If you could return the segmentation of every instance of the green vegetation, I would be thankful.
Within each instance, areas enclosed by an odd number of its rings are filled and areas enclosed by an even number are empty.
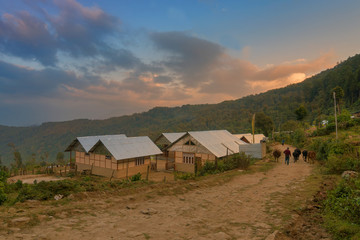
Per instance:
[[[134,175],[130,178],[130,181],[140,181],[141,179],[141,173],[138,173]]]
[[[351,178],[349,179],[343,179],[335,190],[331,191],[328,195],[327,199],[324,204],[325,206],[325,220],[326,226],[336,239],[360,239],[360,178]]]
[[[6,195],[5,190],[7,178],[8,177],[6,172],[1,169],[0,170],[0,205],[2,205],[7,199],[7,193]]]
[[[54,199],[55,195],[61,195],[61,197],[66,197],[72,194],[83,192],[114,191],[126,188],[130,188],[136,186],[140,186],[148,183],[147,181],[141,180],[141,174],[137,174],[128,180],[117,180],[109,181],[105,178],[94,176],[81,176],[63,180],[46,182],[42,181],[38,183],[34,180],[34,184],[26,184],[19,180],[15,183],[10,184],[6,182],[7,175],[3,170],[0,174],[0,205],[4,204],[11,205],[17,202],[23,202],[27,200],[37,200],[41,201]]]
[[[305,138],[305,141],[298,141],[305,136],[299,137],[301,128],[299,128],[292,133],[280,137],[287,137],[288,142],[296,143],[300,143],[296,146],[302,146],[317,153],[317,160],[320,165],[323,174],[341,174],[345,171],[353,170],[360,173],[360,123],[359,119],[351,119],[348,111],[345,108],[339,116],[338,121],[339,132],[338,133],[338,139],[335,138],[334,119],[330,118],[327,126],[322,127],[318,127],[315,131],[310,134],[311,138]],[[342,179],[339,184],[334,190],[329,192],[327,198],[323,204],[324,208],[323,213],[326,227],[333,235],[335,239],[360,239],[360,177]]]
[[[199,170],[197,174],[198,176],[202,176],[210,174],[214,174],[227,171],[238,168],[246,170],[250,165],[253,161],[250,157],[247,156],[243,153],[237,153],[217,161],[218,162],[206,162],[203,167]]]

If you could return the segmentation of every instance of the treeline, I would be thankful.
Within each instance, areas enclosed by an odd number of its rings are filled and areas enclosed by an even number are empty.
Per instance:
[[[34,153],[40,161],[40,157],[47,152],[49,161],[54,161],[58,152],[62,152],[71,141],[77,136],[112,134],[124,133],[128,136],[137,136],[146,135],[154,139],[162,132],[172,132],[198,130],[226,129],[233,133],[251,132],[251,121],[254,113],[263,113],[272,120],[275,131],[283,130],[282,126],[290,120],[296,121],[298,117],[295,110],[303,106],[307,113],[302,121],[312,124],[316,124],[333,114],[333,107],[332,90],[338,86],[342,88],[344,93],[341,104],[351,112],[360,109],[360,55],[356,55],[332,68],[322,72],[300,83],[291,85],[284,88],[272,90],[262,94],[252,95],[233,101],[227,101],[217,104],[187,105],[172,108],[164,107],[156,107],[146,112],[103,120],[92,120],[82,119],[63,122],[45,123],[39,126],[27,127],[12,127],[0,126],[0,153],[3,163],[8,165],[13,160],[13,150],[7,145],[11,142],[27,161]],[[263,131],[257,128],[257,132]]]

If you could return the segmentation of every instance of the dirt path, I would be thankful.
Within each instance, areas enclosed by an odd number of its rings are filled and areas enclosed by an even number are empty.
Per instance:
[[[50,176],[45,174],[41,175],[27,175],[15,176],[8,179],[9,184],[10,183],[14,183],[21,179],[22,183],[33,184],[36,179],[37,182],[44,181],[57,181],[67,179],[63,177]]]
[[[284,164],[284,156],[282,156],[274,168],[266,172],[261,172],[236,176],[230,181],[222,185],[207,187],[200,187],[180,195],[161,196],[159,195],[150,197],[146,200],[138,199],[136,195],[123,197],[111,197],[101,201],[97,199],[87,203],[94,207],[85,207],[79,210],[82,213],[69,216],[65,212],[47,221],[43,221],[34,227],[23,229],[14,234],[7,235],[5,239],[141,239],[270,239],[273,232],[283,227],[284,221],[290,221],[293,216],[290,206],[292,202],[283,202],[290,193],[300,199],[296,193],[306,178],[311,174],[312,166],[305,163],[301,160],[294,164],[292,159],[289,166]],[[277,147],[283,151],[286,146]]]

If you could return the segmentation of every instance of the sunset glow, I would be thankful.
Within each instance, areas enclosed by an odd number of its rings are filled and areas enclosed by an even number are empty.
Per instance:
[[[0,0],[0,108],[1,114],[0,125],[23,125],[38,124],[48,121],[60,121],[81,118],[101,119],[144,111],[156,106],[179,106],[185,104],[215,103],[227,100],[231,100],[300,82],[308,77],[333,66],[338,62],[358,53],[359,33],[355,30],[360,18],[357,10],[360,5],[359,1],[302,1],[290,3],[283,1],[270,2],[266,1],[196,1],[82,1],[78,0],[12,1]]]

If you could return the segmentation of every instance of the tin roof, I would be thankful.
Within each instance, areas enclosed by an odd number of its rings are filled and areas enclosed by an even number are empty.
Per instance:
[[[239,153],[239,145],[246,144],[246,143],[236,137],[226,130],[212,130],[210,131],[191,131],[184,135],[180,138],[171,144],[168,148],[174,145],[181,139],[188,135],[189,135],[193,138],[217,157],[223,157],[229,154],[230,155],[234,153]]]
[[[232,134],[235,136],[240,139],[243,137],[244,137],[251,143],[253,143],[253,137],[251,133],[247,133],[243,134]],[[254,134],[255,142],[256,143],[260,143],[260,141],[264,139],[265,137],[266,139],[265,135],[261,134]]]
[[[92,151],[100,144],[103,144],[116,160],[119,160],[132,158],[148,156],[162,154],[159,148],[151,141],[149,137],[145,136],[139,137],[115,138],[102,138],[89,150]]]
[[[119,134],[117,135],[108,135],[90,136],[78,137],[64,150],[67,151],[71,151],[71,148],[77,143],[75,142],[79,142],[86,152],[87,154],[91,148],[101,139],[111,139],[126,138],[126,135],[124,134]]]
[[[169,143],[172,143],[179,139],[181,137],[187,133],[185,132],[181,132],[177,133],[163,133],[161,134],[171,142]]]
[[[188,133],[202,145],[205,147],[217,157],[222,157],[228,154],[239,153],[239,145],[246,143],[237,138],[230,133],[226,130],[213,130],[211,131],[193,131]]]

